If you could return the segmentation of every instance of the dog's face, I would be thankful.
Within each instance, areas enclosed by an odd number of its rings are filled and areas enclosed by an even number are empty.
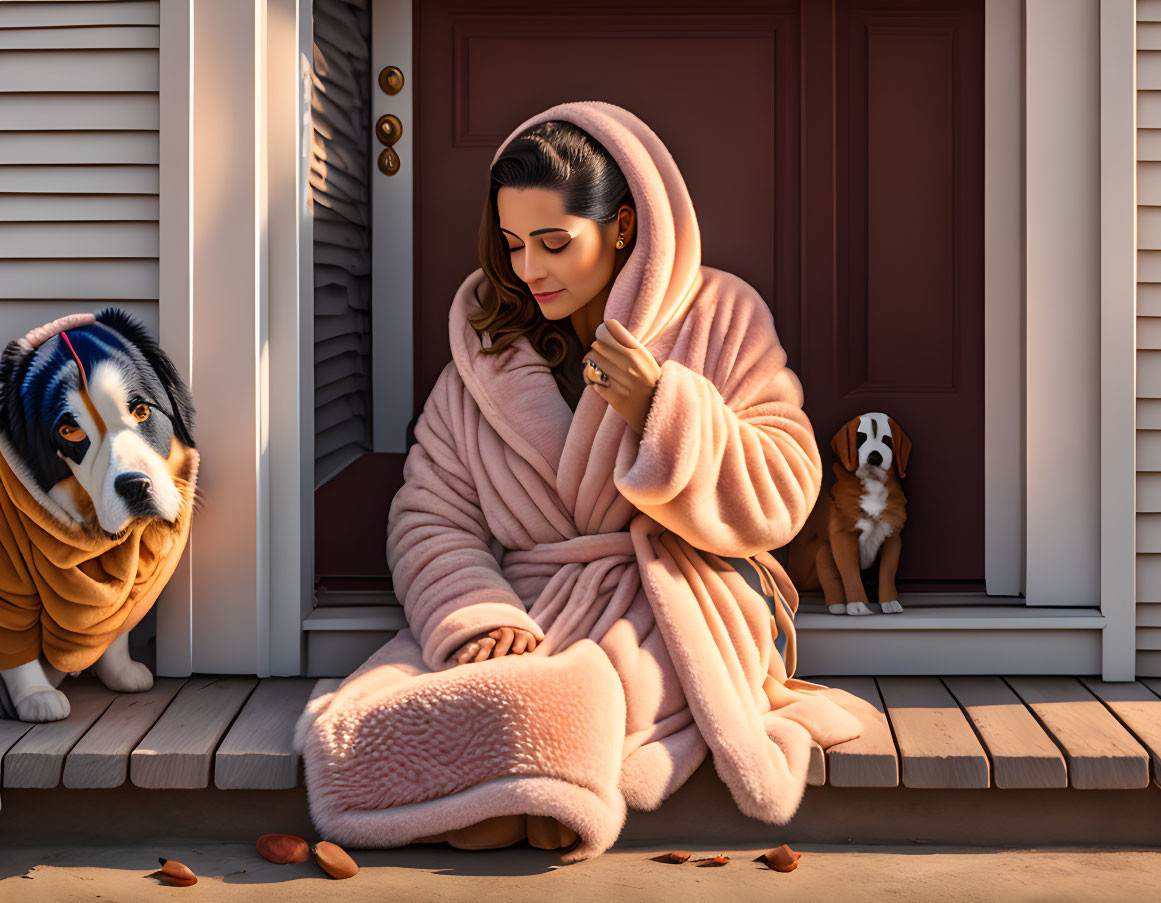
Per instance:
[[[884,476],[894,462],[899,478],[904,477],[911,446],[910,440],[894,420],[883,413],[864,413],[848,422],[832,437],[831,448],[845,469],[859,474],[874,470]]]
[[[0,429],[17,460],[9,462],[22,481],[43,502],[45,496],[78,523],[116,539],[140,518],[158,518],[172,523],[179,515],[183,491],[175,481],[183,472],[184,448],[194,448],[192,432],[193,408],[189,393],[170,361],[140,324],[123,312],[110,307],[90,322],[59,329],[43,328],[8,344],[0,360]]]

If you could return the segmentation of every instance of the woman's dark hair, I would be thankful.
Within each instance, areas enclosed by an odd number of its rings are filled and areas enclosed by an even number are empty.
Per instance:
[[[580,362],[584,352],[568,318],[555,322],[544,317],[528,287],[513,271],[507,243],[500,230],[497,197],[500,188],[541,188],[561,192],[564,211],[605,225],[613,220],[622,204],[636,208],[626,179],[607,150],[584,130],[568,122],[552,120],[537,124],[510,142],[491,169],[490,185],[479,232],[479,258],[493,291],[481,301],[482,312],[468,319],[477,332],[488,331],[492,343],[482,353],[499,353],[521,335],[527,335],[532,346],[548,361],[565,398],[574,409],[584,382],[579,377]]]

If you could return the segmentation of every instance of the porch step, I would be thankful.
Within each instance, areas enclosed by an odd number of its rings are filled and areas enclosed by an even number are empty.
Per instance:
[[[197,676],[186,679],[158,679],[152,690],[138,694],[115,694],[90,677],[66,678],[60,689],[69,696],[72,710],[67,719],[42,725],[0,719],[0,784],[5,788],[53,788],[59,785],[75,789],[115,788],[127,784],[154,789],[200,789],[210,787],[211,774],[220,789],[290,789],[300,783],[299,759],[292,749],[293,727],[316,682],[310,679]]]
[[[797,675],[811,679],[821,674],[872,675],[889,661],[894,673],[907,675],[1004,673],[1038,675],[1099,673],[1101,659],[1101,636],[1105,621],[1098,608],[1029,606],[1020,602],[998,603],[994,597],[953,594],[919,593],[902,595],[903,613],[857,617],[830,615],[818,594],[803,593],[795,622],[799,640]],[[407,623],[402,609],[388,592],[330,592],[302,622],[307,642],[307,676],[319,677],[350,674]]]
[[[1010,676],[815,678],[827,687],[845,689],[863,701],[862,719],[871,726],[865,735],[825,750],[815,746],[807,783],[842,788],[983,789],[1035,789],[1138,790],[1161,784],[1161,678],[1111,684],[1092,678]],[[206,789],[241,790],[291,789],[301,785],[301,766],[292,746],[293,726],[309,697],[336,688],[340,680],[197,676],[186,679],[159,679],[153,689],[143,694],[114,694],[89,677],[67,679],[62,685],[72,704],[72,714],[64,721],[37,725],[0,719],[0,783],[5,789],[108,788],[130,785],[148,789]]]
[[[1059,845],[1156,847],[1161,831],[1161,789],[1076,791],[1072,789],[1009,790],[810,787],[792,821],[777,827],[742,815],[708,757],[689,779],[654,812],[630,811],[614,848],[699,849],[712,845],[725,849],[767,849],[786,843],[900,845],[944,844],[1023,848]],[[44,844],[57,848],[94,843],[111,830],[119,847],[139,846],[155,855],[171,855],[166,848],[200,842],[253,844],[259,835],[274,832],[295,834],[313,842],[322,839],[311,822],[305,787],[283,790],[148,790],[127,784],[118,790],[16,789],[3,791],[0,832],[21,845]],[[490,859],[481,853],[481,866]]]

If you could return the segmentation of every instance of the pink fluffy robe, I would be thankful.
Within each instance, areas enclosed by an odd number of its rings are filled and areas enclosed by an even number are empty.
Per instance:
[[[563,861],[591,858],[612,846],[629,807],[654,810],[695,771],[708,752],[742,813],[773,824],[789,821],[803,797],[812,738],[824,747],[859,736],[858,700],[840,691],[793,679],[796,590],[769,550],[784,546],[803,525],[821,489],[821,461],[798,379],[788,368],[767,304],[740,278],[700,265],[700,238],[692,203],[674,160],[654,133],[631,113],[610,104],[585,102],[559,105],[523,123],[504,143],[541,120],[563,119],[582,127],[611,152],[628,180],[637,208],[637,244],[611,290],[604,316],[621,321],[662,362],[659,385],[641,438],[594,391],[585,391],[574,413],[560,394],[547,363],[523,337],[499,355],[482,355],[480,338],[468,321],[484,276],[477,270],[458,289],[449,316],[452,356],[424,406],[389,515],[387,558],[409,624],[333,691],[310,702],[297,726],[313,821],[323,837],[349,847],[392,847],[505,814],[551,815],[581,835]],[[450,657],[465,641],[500,626],[526,628],[541,640],[534,652],[456,666]],[[764,598],[722,557],[753,557],[773,574],[778,600],[773,615]]]

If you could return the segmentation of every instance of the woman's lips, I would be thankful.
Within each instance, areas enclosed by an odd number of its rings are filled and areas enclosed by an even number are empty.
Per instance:
[[[546,293],[534,293],[534,296],[538,302],[542,303],[551,299],[563,292],[564,289]]]

